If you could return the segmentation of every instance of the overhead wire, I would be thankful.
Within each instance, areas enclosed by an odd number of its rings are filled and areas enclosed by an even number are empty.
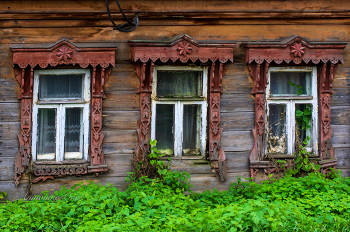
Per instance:
[[[114,30],[118,30],[124,32],[131,32],[135,30],[138,27],[139,21],[137,13],[136,15],[132,21],[126,16],[120,5],[118,0],[116,0],[116,2],[124,18],[126,19],[127,23],[119,25],[119,26],[115,23],[111,15],[109,7],[108,0],[106,0],[106,6],[108,15],[110,20],[114,26],[115,27]]]

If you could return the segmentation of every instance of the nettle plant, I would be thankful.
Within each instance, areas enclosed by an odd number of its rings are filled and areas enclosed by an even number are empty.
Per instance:
[[[174,191],[178,193],[187,191],[191,193],[190,187],[192,187],[189,181],[190,177],[189,173],[185,172],[173,171],[169,167],[171,159],[169,156],[167,159],[163,160],[160,158],[165,156],[161,151],[156,148],[157,140],[150,140],[150,144],[151,146],[149,154],[144,154],[141,161],[137,161],[134,165],[134,172],[129,173],[129,178],[128,176],[127,181],[132,181],[131,185],[136,185],[133,187],[142,186],[146,182],[153,186],[158,187],[162,187],[166,186],[170,188]]]

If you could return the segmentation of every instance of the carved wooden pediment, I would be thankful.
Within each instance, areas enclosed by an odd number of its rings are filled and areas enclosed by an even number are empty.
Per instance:
[[[42,68],[46,68],[49,65],[53,67],[60,65],[78,65],[82,68],[86,68],[91,64],[94,68],[98,65],[106,69],[110,65],[114,67],[115,65],[115,54],[116,48],[114,47],[101,48],[97,47],[78,47],[74,44],[66,40],[63,40],[59,42],[48,48],[11,48],[13,55],[13,64],[17,64],[21,68],[26,68],[28,65],[34,68],[38,65]]]
[[[133,63],[134,62],[140,61],[144,63],[150,60],[154,62],[159,60],[163,63],[179,61],[183,63],[200,61],[200,62],[205,63],[209,61],[214,62],[218,60],[222,63],[229,61],[233,62],[233,44],[208,44],[200,43],[194,39],[187,35],[182,35],[171,41],[142,41],[136,40],[128,42],[131,49]]]
[[[311,42],[299,36],[293,36],[280,41],[271,41],[257,42],[241,43],[246,49],[246,63],[250,64],[254,62],[261,65],[265,61],[270,64],[272,61],[277,64],[284,62],[288,64],[300,64],[302,61],[306,64],[313,65],[322,62],[326,64],[329,60],[332,64],[343,63],[343,50],[347,43],[339,42]]]

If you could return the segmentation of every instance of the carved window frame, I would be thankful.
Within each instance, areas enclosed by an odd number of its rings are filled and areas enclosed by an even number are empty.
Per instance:
[[[32,146],[32,154],[34,163],[39,160],[37,158],[37,145],[38,139],[37,135],[38,131],[37,129],[38,125],[38,110],[45,108],[56,109],[56,120],[57,124],[56,129],[56,138],[55,161],[60,162],[64,161],[66,162],[70,162],[70,160],[65,160],[64,156],[64,152],[62,149],[64,146],[64,130],[65,114],[64,109],[69,108],[78,107],[83,109],[82,126],[83,124],[82,147],[82,152],[83,150],[82,158],[76,160],[88,160],[89,144],[90,112],[90,105],[91,101],[90,88],[91,84],[90,71],[89,69],[46,69],[44,70],[34,70],[33,101],[33,113]],[[67,74],[83,74],[83,91],[82,89],[83,97],[81,100],[60,100],[56,99],[47,101],[39,99],[39,76],[43,74],[50,74],[54,75]]]
[[[156,139],[156,125],[156,104],[172,104],[175,106],[174,117],[174,157],[181,157],[183,152],[182,148],[183,138],[183,106],[186,104],[201,105],[201,128],[199,133],[200,139],[200,144],[201,156],[205,156],[206,148],[206,144],[207,112],[207,96],[208,74],[208,67],[199,67],[177,66],[156,66],[155,64],[153,75],[154,73],[152,88],[152,92],[151,97],[152,101],[151,134],[151,138],[152,140]],[[178,100],[166,98],[157,98],[157,70],[178,71],[198,71],[202,72],[202,95],[200,98],[194,99],[191,97],[185,97]],[[195,156],[194,158],[199,156]]]
[[[268,77],[269,67],[283,67],[294,66],[298,67],[305,66],[317,66],[318,116],[319,129],[318,134],[319,141],[318,150],[320,159],[319,163],[323,173],[328,173],[330,167],[336,168],[337,160],[334,154],[333,147],[331,142],[332,128],[330,128],[331,116],[330,97],[333,92],[332,87],[332,83],[335,73],[337,65],[343,63],[343,53],[347,43],[339,42],[310,42],[305,39],[298,36],[293,36],[281,41],[253,42],[242,44],[245,49],[245,59],[254,82],[251,94],[255,96],[255,128],[252,129],[254,140],[254,144],[249,156],[251,177],[254,177],[261,168],[267,174],[274,172],[278,169],[266,158],[264,137],[266,120],[266,88],[268,84]]]
[[[31,183],[35,183],[41,180],[52,179],[56,176],[75,175],[79,176],[83,174],[94,173],[101,173],[106,172],[108,168],[104,160],[104,156],[102,148],[102,143],[104,136],[102,132],[102,99],[106,97],[103,88],[110,74],[111,68],[115,66],[115,57],[116,47],[102,47],[78,46],[66,40],[63,40],[47,48],[11,48],[13,58],[13,62],[15,77],[20,84],[21,116],[21,130],[18,135],[19,143],[19,150],[15,157],[15,184],[18,185],[22,174],[28,170],[33,173],[35,177]],[[32,165],[33,160],[31,150],[32,131],[33,99],[34,70],[38,70],[53,69],[58,70],[64,68],[64,69],[77,68],[76,64],[82,69],[89,68],[91,77],[90,122],[90,143],[89,145],[90,159],[83,161],[66,161],[57,162],[37,161]]]
[[[231,43],[227,44],[213,43],[200,43],[194,39],[187,35],[181,35],[171,41],[130,41],[132,60],[136,73],[140,80],[140,87],[138,91],[140,94],[140,128],[137,130],[139,143],[136,152],[135,160],[140,161],[145,154],[149,153],[150,148],[149,141],[151,137],[151,97],[153,80],[154,65],[200,65],[209,66],[209,92],[208,101],[209,105],[208,110],[208,122],[209,132],[208,136],[209,144],[209,157],[211,161],[212,168],[218,172],[221,181],[225,181],[227,177],[226,157],[224,151],[221,146],[221,134],[223,129],[220,126],[220,96],[223,90],[221,84],[223,75],[226,70],[228,62],[233,62],[233,48],[235,44]]]

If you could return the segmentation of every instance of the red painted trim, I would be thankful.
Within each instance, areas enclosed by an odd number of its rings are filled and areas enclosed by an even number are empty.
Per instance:
[[[21,86],[21,91],[19,97],[21,100],[21,131],[18,136],[20,145],[19,151],[15,157],[15,182],[17,186],[21,177],[21,175],[30,164],[31,160],[30,144],[31,138],[31,127],[33,88],[33,78],[34,68],[53,68],[59,65],[73,66],[77,64],[82,68],[92,67],[92,88],[91,133],[91,165],[104,165],[104,157],[102,149],[102,143],[104,135],[101,131],[102,127],[102,100],[105,96],[103,89],[104,85],[107,80],[111,70],[111,66],[115,67],[115,52],[117,48],[99,48],[93,47],[85,48],[81,48],[69,42],[64,40],[48,48],[11,48],[13,55],[13,61],[15,77]],[[37,178],[36,181],[43,180],[46,178]],[[83,173],[77,173],[78,175],[87,173],[87,171]],[[107,171],[107,167],[102,170]],[[53,175],[44,173],[43,175]]]

